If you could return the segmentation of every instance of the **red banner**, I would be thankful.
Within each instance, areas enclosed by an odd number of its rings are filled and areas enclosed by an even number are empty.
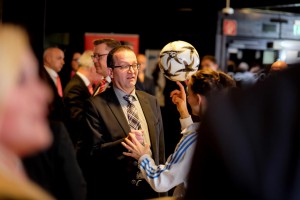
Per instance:
[[[132,46],[135,53],[138,54],[139,52],[139,35],[137,34],[126,34],[100,33],[85,33],[84,38],[84,44],[85,50],[93,50],[93,42],[95,39],[108,38],[112,38],[118,40],[127,45],[128,45]]]

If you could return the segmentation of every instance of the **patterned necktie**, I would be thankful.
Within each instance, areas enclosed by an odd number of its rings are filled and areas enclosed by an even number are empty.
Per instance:
[[[106,88],[107,84],[106,86],[107,82],[106,79],[103,79],[101,82],[101,83],[98,93],[102,93]]]
[[[61,98],[63,95],[62,87],[61,83],[60,78],[58,75],[56,78],[56,84],[58,93]]]
[[[125,95],[123,98],[128,102],[127,109],[127,114],[130,128],[134,130],[141,130],[141,124],[139,120],[137,110],[135,106],[133,105],[133,101],[135,101],[136,100],[134,96],[130,95]]]
[[[95,93],[92,95],[94,96],[98,94],[103,92],[104,90],[105,92],[105,88],[106,90],[108,83],[107,85],[108,81],[107,83],[106,79],[102,79],[98,85],[97,85]]]

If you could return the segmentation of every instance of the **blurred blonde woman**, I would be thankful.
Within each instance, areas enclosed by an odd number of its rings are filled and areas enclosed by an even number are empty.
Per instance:
[[[9,24],[0,24],[0,119],[0,199],[10,199],[15,200],[19,199],[38,200],[44,200],[53,199],[52,197],[29,179],[24,171],[21,160],[24,157],[45,149],[52,143],[52,138],[47,120],[48,104],[52,97],[50,91],[39,78],[38,73],[38,63],[30,46],[27,33],[20,26]]]

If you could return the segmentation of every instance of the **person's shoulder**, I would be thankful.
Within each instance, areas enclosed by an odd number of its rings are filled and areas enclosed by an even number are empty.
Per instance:
[[[79,88],[83,86],[85,86],[84,83],[80,77],[75,75],[75,76],[70,79],[67,83],[64,89],[64,91],[68,91],[74,88]]]
[[[153,95],[141,90],[136,90],[136,95],[140,97],[147,98],[149,98],[151,100],[156,100],[156,97]]]
[[[104,102],[109,101],[114,97],[116,97],[116,94],[114,92],[113,87],[110,87],[108,88],[104,91],[100,93],[95,95],[96,96],[92,96],[87,100],[90,102],[96,103],[97,102]]]
[[[17,180],[14,174],[8,175],[6,171],[5,173],[1,171],[0,172],[0,199],[21,200],[27,199],[30,200],[38,199],[49,200],[54,200],[54,197],[53,197],[45,190],[35,183],[30,180],[29,181]]]
[[[82,81],[83,82],[82,78],[78,75],[76,73],[69,81],[69,82],[73,82]]]

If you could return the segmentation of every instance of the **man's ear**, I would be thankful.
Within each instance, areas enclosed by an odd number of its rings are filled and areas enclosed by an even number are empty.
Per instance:
[[[200,94],[197,94],[197,103],[200,105],[203,98],[202,97]]]
[[[113,77],[113,69],[108,67],[107,69],[108,71],[108,77],[109,75],[112,79]]]

